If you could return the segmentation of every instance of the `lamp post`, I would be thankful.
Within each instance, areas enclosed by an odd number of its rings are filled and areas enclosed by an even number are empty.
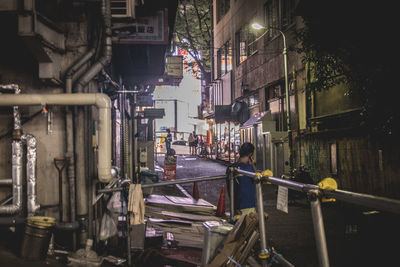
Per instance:
[[[291,127],[290,104],[289,87],[288,82],[288,72],[287,53],[286,38],[284,34],[280,29],[269,27],[262,26],[262,25],[258,23],[254,23],[251,25],[255,30],[266,29],[264,33],[248,45],[250,45],[257,41],[261,38],[267,33],[271,30],[275,30],[279,31],[283,39],[283,52],[282,52],[284,60],[284,66],[285,88],[285,95],[287,114],[286,118],[287,128],[288,137],[289,153],[289,163],[290,171],[291,173],[293,169],[292,148],[292,131]]]

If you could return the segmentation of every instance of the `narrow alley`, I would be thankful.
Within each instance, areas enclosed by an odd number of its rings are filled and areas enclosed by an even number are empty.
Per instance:
[[[397,245],[400,235],[400,114],[397,95],[398,87],[394,48],[388,57],[388,41],[397,31],[397,2],[293,0],[0,0],[0,266],[143,267],[352,267],[398,266]]]

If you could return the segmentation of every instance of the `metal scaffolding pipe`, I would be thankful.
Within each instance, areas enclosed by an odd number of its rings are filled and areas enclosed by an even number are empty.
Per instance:
[[[71,106],[75,105],[79,106],[88,105],[95,105],[99,111],[99,144],[98,151],[99,149],[98,166],[98,177],[100,181],[106,183],[110,181],[112,177],[111,174],[111,101],[107,95],[98,93],[91,93],[89,94],[31,94],[9,95],[3,95],[0,99],[0,106],[43,105],[41,106],[50,105],[66,105]]]
[[[260,240],[260,245],[261,251],[264,255],[268,255],[266,234],[265,225],[264,210],[263,203],[263,199],[261,183],[260,181],[259,181],[255,183],[256,204],[256,207],[258,215],[259,224]]]
[[[321,208],[320,200],[318,196],[318,191],[311,192],[310,202],[314,231],[316,243],[317,253],[318,251],[319,266],[324,267],[329,267],[329,261],[328,252],[325,234],[323,219]]]
[[[367,194],[357,193],[338,189],[334,190],[326,190],[320,189],[317,185],[307,184],[300,183],[284,179],[273,177],[262,177],[273,184],[282,186],[298,191],[307,192],[311,190],[316,190],[321,192],[325,197],[329,198],[333,198],[347,202],[381,210],[395,213],[400,214],[400,200],[383,197],[375,196]],[[255,173],[245,171],[238,169],[234,169],[237,173],[252,177],[255,177]]]
[[[29,134],[25,134],[20,137],[26,143],[27,149],[26,166],[27,188],[27,206],[28,216],[32,216],[39,210],[40,206],[37,199],[37,174],[36,170],[37,156],[36,145],[37,147],[37,140],[33,135]]]
[[[226,175],[221,175],[219,176],[203,177],[187,179],[178,180],[166,182],[149,184],[144,184],[143,183],[142,188],[147,188],[163,186],[170,185],[180,184],[198,182],[216,180],[222,179],[226,179]],[[110,193],[118,191],[122,191],[124,189],[121,187],[115,187],[117,188],[101,189],[96,191],[99,193]]]
[[[229,184],[230,202],[230,218],[233,223],[234,220],[235,213],[234,204],[234,175],[233,168],[231,168],[229,174]]]
[[[336,198],[336,199],[348,202],[355,204],[366,206],[371,208],[375,208],[379,210],[396,213],[396,214],[400,214],[400,200],[396,199],[393,199],[365,194],[351,192],[337,189],[332,191],[326,190],[322,190],[325,197],[332,198]]]

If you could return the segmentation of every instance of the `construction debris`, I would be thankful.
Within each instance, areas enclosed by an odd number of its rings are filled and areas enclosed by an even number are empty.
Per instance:
[[[244,215],[242,215],[235,224],[232,230],[226,237],[221,245],[217,248],[218,254],[205,266],[210,267],[218,267],[227,266],[231,267],[237,264],[241,265],[246,262],[251,250],[255,244],[258,238],[258,234],[257,230],[258,224],[258,216],[255,212]]]

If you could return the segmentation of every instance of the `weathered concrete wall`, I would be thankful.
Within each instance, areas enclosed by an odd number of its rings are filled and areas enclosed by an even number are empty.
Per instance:
[[[38,201],[40,205],[47,205],[58,204],[58,172],[54,165],[53,159],[57,157],[65,157],[65,108],[60,106],[49,106],[48,109],[52,114],[52,125],[49,133],[48,130],[47,117],[44,115],[39,115],[23,125],[23,132],[34,135],[37,139],[37,183]],[[32,59],[16,56],[11,65],[6,62],[0,62],[1,84],[7,84],[14,83],[20,86],[22,94],[27,93],[48,93],[52,94],[65,93],[64,84],[56,85],[41,81],[37,77],[37,65]],[[61,54],[47,49],[55,60],[56,68],[61,70],[60,76],[63,79],[65,71],[81,56],[87,48],[87,23],[65,23],[60,25],[65,31],[67,51]],[[11,138],[4,138],[0,140],[0,178],[11,178]],[[2,112],[0,116],[0,132],[11,126],[10,122],[12,121],[11,113]],[[26,118],[42,108],[37,106],[21,107],[21,116]],[[57,207],[54,209],[45,209],[45,215],[57,217],[58,213]],[[8,189],[0,188],[0,199],[3,199],[7,194]],[[26,50],[14,52],[16,53],[27,54]],[[77,77],[85,69],[83,68],[78,72]],[[62,176],[66,177],[66,172],[64,168]],[[67,196],[65,196],[64,201],[67,201]]]

